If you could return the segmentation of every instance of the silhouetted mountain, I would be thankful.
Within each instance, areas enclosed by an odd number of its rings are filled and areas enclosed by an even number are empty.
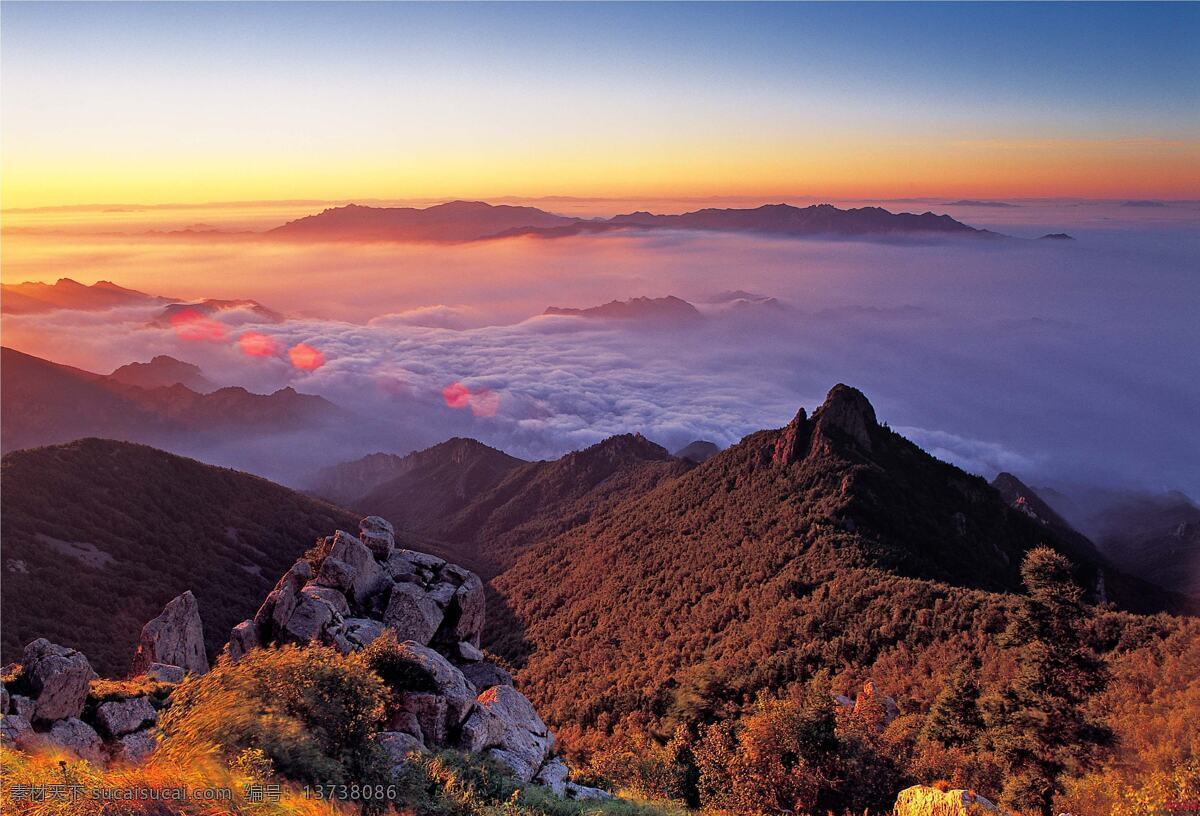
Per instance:
[[[688,472],[611,506],[588,521],[530,546],[492,584],[513,615],[514,625],[489,633],[491,646],[522,667],[518,680],[552,722],[607,729],[629,716],[656,729],[701,682],[709,705],[750,705],[759,690],[777,692],[822,667],[841,672],[854,665],[849,681],[886,680],[891,692],[929,701],[930,692],[911,668],[975,653],[995,661],[986,651],[1004,625],[1010,594],[1020,590],[1019,568],[1024,553],[1038,545],[1065,546],[1051,530],[1009,506],[987,482],[940,461],[876,421],[871,404],[855,389],[837,385],[810,419],[803,410],[783,429],[758,432]],[[1124,600],[1147,608],[1164,601],[1163,592]],[[1095,577],[1103,567],[1084,563],[1080,571]]]
[[[1010,203],[1001,201],[966,199],[950,202],[947,206],[966,206],[979,207],[1002,208],[1015,208],[1020,206]]]
[[[542,314],[549,315],[560,315],[581,317],[646,321],[664,320],[668,321],[689,320],[699,318],[700,314],[692,304],[672,295],[660,298],[636,297],[626,301],[614,300],[599,306],[585,308],[549,307]]]
[[[240,387],[223,388],[205,395],[178,384],[166,387],[141,388],[114,378],[58,364],[4,347],[0,361],[0,387],[3,397],[0,412],[4,451],[58,443],[93,435],[166,446],[186,445],[206,434],[222,436],[303,428],[339,417],[340,409],[319,396],[303,395],[288,387],[268,395],[253,394]]]
[[[705,462],[721,450],[716,444],[706,440],[695,440],[672,454],[676,457],[689,460],[697,464]]]
[[[178,384],[198,392],[205,393],[215,389],[214,384],[204,377],[199,367],[166,355],[157,355],[148,363],[134,362],[121,366],[108,375],[111,380],[146,389],[165,387]]]
[[[245,299],[222,300],[218,299],[206,299],[196,302],[179,302],[169,305],[151,321],[151,325],[162,327],[175,326],[202,318],[211,318],[216,315],[239,310],[244,313],[246,319],[241,322],[257,322],[278,323],[285,319],[284,315],[272,310],[253,300]]]
[[[518,228],[546,228],[573,224],[576,219],[551,214],[532,207],[487,204],[483,202],[454,201],[422,209],[366,207],[352,204],[325,210],[319,214],[297,219],[267,232],[270,237],[330,240],[374,241],[379,240],[436,241],[468,241],[486,238]]]
[[[1088,518],[1086,524],[1097,546],[1118,568],[1167,588],[1200,597],[1200,508],[1186,496],[1176,491],[1162,494],[1126,493],[1097,508]]]
[[[1052,233],[1040,236],[1038,240],[1065,241],[1071,241],[1075,240],[1073,237],[1065,233]]]
[[[1028,486],[1010,472],[1000,472],[991,484],[1009,506],[1053,530],[1061,541],[1060,549],[1077,563],[1104,563],[1104,558],[1090,540],[1076,529]]]
[[[61,278],[54,285],[35,282],[27,282],[16,284],[0,284],[0,312],[14,314],[38,313],[58,309],[65,309],[93,311],[133,305],[150,305],[175,302],[173,298],[158,297],[134,290],[121,287],[107,281],[100,281],[90,286],[86,286],[68,278]]]
[[[946,215],[894,213],[876,206],[843,210],[828,204],[798,207],[785,204],[767,205],[750,209],[709,208],[679,215],[657,215],[645,211],[619,215],[606,220],[587,220],[551,214],[536,208],[457,201],[426,208],[379,208],[354,205],[327,209],[318,214],[295,220],[263,233],[266,237],[282,239],[377,241],[466,241],[523,236],[557,238],[627,229],[665,229],[760,233],[790,236],[862,237],[866,236],[925,235],[996,236],[989,231],[972,228]]]
[[[246,473],[206,465],[149,447],[110,440],[86,439],[67,444],[8,453],[0,469],[0,528],[3,538],[3,662],[19,659],[25,643],[39,636],[82,650],[101,673],[123,675],[128,669],[142,624],[157,615],[168,600],[190,589],[198,600],[210,655],[220,649],[232,625],[252,614],[283,571],[319,537],[338,527],[356,530],[356,518],[342,510]]]

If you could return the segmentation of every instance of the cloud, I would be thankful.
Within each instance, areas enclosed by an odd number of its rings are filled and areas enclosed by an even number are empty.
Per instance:
[[[418,307],[400,312],[384,314],[369,320],[368,325],[383,327],[394,326],[419,326],[435,328],[462,329],[482,323],[479,311],[471,307],[438,304]]]

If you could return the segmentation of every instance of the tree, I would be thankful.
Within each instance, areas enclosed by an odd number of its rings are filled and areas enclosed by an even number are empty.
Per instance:
[[[946,747],[965,747],[973,744],[983,731],[984,725],[978,703],[980,692],[976,677],[979,667],[978,660],[970,660],[961,664],[950,677],[935,700],[926,719],[921,736],[925,740],[939,743]]]
[[[1062,790],[1061,781],[1068,770],[1080,770],[1093,764],[1098,748],[1110,742],[1111,734],[1105,727],[1090,720],[1085,709],[1090,698],[1104,689],[1107,679],[1104,664],[1085,642],[1084,628],[1091,614],[1082,601],[1083,593],[1071,578],[1072,565],[1066,558],[1048,547],[1038,547],[1028,552],[1020,569],[1026,591],[1001,642],[1005,647],[1017,650],[1019,670],[1016,679],[992,704],[992,742],[1006,773],[1002,803],[1022,812],[1051,815],[1054,795]]]

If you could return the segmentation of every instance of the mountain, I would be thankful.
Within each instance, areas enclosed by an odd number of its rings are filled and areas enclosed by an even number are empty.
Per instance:
[[[668,296],[660,298],[637,297],[624,301],[614,300],[598,306],[583,308],[573,308],[550,306],[544,311],[543,315],[573,316],[577,317],[647,321],[660,320],[674,321],[695,319],[700,317],[698,310],[690,303],[674,296]]]
[[[133,305],[150,305],[175,302],[175,299],[152,296],[138,291],[121,287],[107,281],[100,281],[90,286],[83,285],[69,278],[62,278],[52,285],[38,282],[27,282],[16,284],[0,284],[0,312],[11,314],[29,314],[61,309],[93,311]]]
[[[1075,239],[1067,233],[1051,233],[1040,236],[1038,240],[1057,241],[1074,241]]]
[[[253,300],[247,299],[222,300],[218,299],[205,299],[197,302],[178,302],[168,305],[151,321],[151,325],[161,327],[170,327],[204,318],[210,318],[223,313],[238,311],[244,313],[245,319],[241,322],[255,322],[278,323],[285,319],[284,315],[272,310]]]
[[[873,237],[909,234],[993,237],[997,234],[965,225],[947,215],[896,213],[877,207],[841,209],[828,204],[799,207],[781,203],[746,209],[709,208],[677,215],[658,215],[643,211],[592,220],[555,215],[536,208],[478,202],[455,201],[426,208],[378,208],[350,204],[292,221],[263,234],[272,239],[339,241],[469,241],[522,236],[556,238],[631,229],[663,229],[758,233],[788,236]]]
[[[551,722],[608,730],[628,718],[670,734],[672,712],[701,690],[712,706],[751,704],[760,690],[777,693],[823,667],[834,672],[840,689],[874,678],[890,694],[927,706],[941,686],[927,682],[926,669],[980,655],[997,672],[995,635],[1004,629],[1024,553],[1042,544],[1067,548],[1053,531],[1012,507],[985,481],[938,460],[878,422],[870,402],[856,390],[839,384],[810,418],[802,409],[786,428],[756,433],[687,472],[616,503],[591,519],[530,545],[492,584],[512,620],[506,628],[488,633],[489,645],[519,667],[522,686]],[[1121,581],[1101,564],[1082,563],[1079,576],[1094,587],[1101,571],[1111,592]],[[1118,599],[1134,607],[1151,608],[1165,600],[1165,593],[1135,594]]]
[[[198,392],[208,392],[215,389],[214,384],[204,377],[199,367],[166,355],[154,356],[148,363],[134,362],[119,367],[108,376],[110,380],[145,389],[150,389],[170,386],[178,384]]]
[[[1060,541],[1063,551],[1077,562],[1103,563],[1105,559],[1097,549],[1094,543],[1076,529],[1026,484],[1011,473],[1002,472],[990,483],[1009,506],[1054,531]]]
[[[492,205],[482,202],[455,201],[422,209],[367,207],[353,204],[327,209],[320,213],[295,220],[268,231],[267,235],[274,238],[321,240],[382,241],[430,241],[443,242],[480,240],[516,229],[535,228],[550,228],[574,223],[576,219],[555,215],[532,207],[505,205]]]
[[[681,459],[686,459],[698,464],[707,461],[722,450],[716,444],[706,440],[696,440],[681,448],[673,453],[674,456]]]
[[[220,649],[231,626],[253,613],[278,576],[319,537],[338,527],[356,530],[356,516],[260,478],[229,469],[210,466],[145,446],[101,439],[83,439],[72,443],[6,454],[0,466],[0,530],[3,538],[2,661],[18,660],[25,644],[40,636],[82,650],[102,674],[126,673],[143,623],[156,616],[168,600],[190,588],[198,600],[210,655]]]
[[[552,461],[525,462],[473,440],[457,438],[405,457],[377,454],[320,472],[310,491],[362,512],[392,519],[400,531],[419,540],[422,546],[457,560],[488,577],[499,572],[533,542],[581,523],[630,496],[640,494],[690,469],[691,463],[671,457],[665,449],[634,433],[616,436]]]
[[[341,410],[319,396],[303,395],[288,387],[268,395],[254,394],[240,387],[223,388],[203,395],[180,384],[164,387],[142,388],[112,377],[61,365],[5,347],[0,354],[0,390],[3,394],[0,415],[4,451],[63,442],[92,435],[167,446],[193,443],[204,434],[224,437],[231,434],[300,429],[337,418]]]

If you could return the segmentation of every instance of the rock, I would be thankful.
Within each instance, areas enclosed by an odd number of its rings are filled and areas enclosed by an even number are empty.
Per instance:
[[[344,631],[349,639],[360,648],[366,646],[380,636],[385,631],[381,622],[368,618],[345,618],[343,622]]]
[[[447,659],[437,652],[416,642],[406,641],[400,645],[400,654],[417,665],[430,676],[437,689],[436,694],[446,700],[450,728],[455,728],[461,723],[474,706],[477,692],[474,686],[468,682],[460,670],[451,664]],[[429,745],[429,733],[425,732],[426,741]]]
[[[11,704],[12,712],[17,715],[22,717],[31,722],[33,721],[35,715],[36,703],[32,698],[21,695],[13,695],[11,699]]]
[[[34,693],[35,706],[31,722],[35,720],[46,722],[77,716],[81,713],[89,692],[90,682],[97,677],[84,655],[76,650],[54,644],[43,638],[39,638],[26,646],[23,656],[24,675]]]
[[[429,588],[428,593],[433,600],[440,606],[444,607],[450,603],[454,596],[458,588],[456,585],[448,582],[440,582]]]
[[[853,715],[869,722],[873,726],[880,730],[884,728],[899,716],[899,708],[895,700],[889,696],[879,694],[873,682],[869,680],[864,684],[862,692],[856,697],[853,708]]]
[[[10,700],[10,696],[6,688],[3,683],[0,683],[0,715],[7,713],[9,709]]]
[[[349,606],[345,596],[338,590],[313,584],[308,584],[300,592],[306,596],[326,603],[334,611],[344,617],[350,614]]]
[[[389,729],[395,731],[402,731],[414,737],[418,740],[424,743],[424,735],[418,718],[414,712],[408,711],[399,711],[394,714],[389,723]]]
[[[138,730],[147,723],[156,722],[157,712],[145,695],[125,700],[103,703],[97,708],[96,721],[110,737],[119,737]]]
[[[45,737],[46,741],[69,751],[81,758],[95,764],[103,763],[104,759],[103,742],[98,733],[90,726],[76,717],[69,717],[55,722]]]
[[[258,630],[253,620],[245,620],[238,624],[231,630],[230,639],[226,647],[226,653],[232,661],[236,661],[253,649],[260,646]]]
[[[545,787],[559,797],[566,797],[566,787],[569,777],[569,767],[561,758],[557,757],[548,761],[534,779],[536,783]]]
[[[151,663],[147,668],[145,674],[149,677],[159,682],[177,684],[182,682],[185,677],[186,671],[182,667],[163,663]]]
[[[965,790],[957,789],[944,792],[930,786],[918,785],[900,791],[892,811],[893,816],[982,816],[1002,813],[998,807],[986,798]]]
[[[484,658],[483,652],[473,644],[466,641],[457,643],[454,649],[456,659],[466,662],[481,662]]]
[[[412,753],[427,753],[427,750],[420,740],[410,734],[398,731],[378,732],[373,739],[382,747],[394,767],[405,762],[408,755]]]
[[[383,620],[384,625],[394,630],[398,640],[414,641],[422,645],[430,643],[443,622],[443,611],[425,590],[414,584],[404,583],[395,583],[392,588]]]
[[[613,794],[600,788],[590,787],[576,784],[568,781],[565,786],[566,790],[566,798],[581,801],[603,801],[610,800],[614,798]]]
[[[21,748],[25,747],[34,734],[31,724],[25,717],[17,714],[6,714],[0,717],[0,743]]]
[[[478,690],[483,691],[493,687],[502,685],[513,686],[513,680],[511,676],[505,669],[492,663],[484,661],[477,663],[469,663],[461,667],[461,670],[468,681],[472,683]]]
[[[435,693],[421,692],[409,692],[402,695],[401,702],[402,713],[410,715],[416,722],[425,744],[431,747],[441,747],[446,744],[450,729],[447,699]],[[406,724],[411,730],[411,719]]]
[[[394,548],[394,529],[391,523],[378,516],[367,516],[360,521],[360,539],[367,548],[371,550],[377,560],[386,560]]]
[[[281,634],[285,641],[301,644],[320,641],[327,626],[333,621],[335,613],[328,603],[303,593]]]
[[[155,662],[179,666],[192,673],[202,674],[208,671],[208,662],[205,652],[203,630],[195,598],[190,589],[169,602],[158,617],[150,621],[143,627],[139,645],[133,661],[133,674],[142,674],[148,665]]]
[[[481,693],[477,699],[478,706],[462,725],[460,747],[477,753],[485,751],[509,768],[522,781],[529,782],[542,766],[553,744],[553,737],[527,698],[511,686],[496,686]]]
[[[447,608],[443,627],[444,639],[448,641],[466,641],[477,647],[480,643],[485,613],[485,598],[483,585],[481,579],[473,573],[467,572],[467,578],[456,591],[451,602]]]
[[[113,747],[113,758],[129,764],[136,764],[141,762],[154,752],[158,743],[154,730],[147,730],[129,734],[120,738]]]
[[[833,697],[835,704],[841,708],[850,709],[854,709],[854,701],[847,696],[838,694],[834,694]]]
[[[334,535],[332,544],[316,578],[317,584],[345,591],[356,603],[361,604],[372,594],[383,588],[388,582],[388,574],[375,560],[371,550],[355,537],[344,531],[339,530]]]

